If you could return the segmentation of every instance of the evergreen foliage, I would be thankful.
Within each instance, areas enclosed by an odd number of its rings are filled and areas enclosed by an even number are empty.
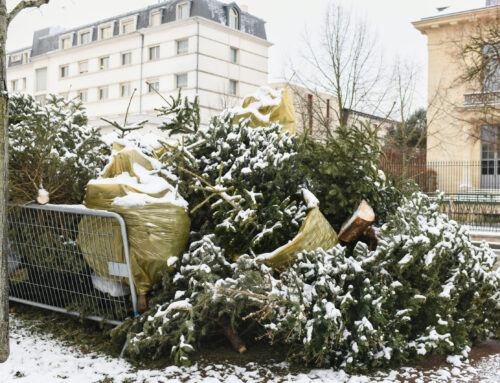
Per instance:
[[[500,321],[500,274],[491,271],[497,256],[486,247],[474,247],[465,230],[454,221],[439,213],[437,204],[424,195],[419,193],[414,195],[390,217],[379,233],[379,248],[371,253],[363,243],[358,243],[351,255],[346,248],[339,246],[327,251],[321,249],[300,255],[294,264],[273,281],[269,280],[267,297],[261,301],[260,320],[272,342],[284,342],[291,346],[289,357],[298,359],[310,366],[342,368],[354,372],[370,370],[376,367],[387,367],[418,359],[427,354],[461,354],[466,356],[470,346],[492,333],[499,337]]]
[[[178,100],[172,103],[170,109],[164,109],[162,113],[171,117],[161,128],[170,134],[184,132],[182,144],[176,147],[165,146],[166,152],[161,159],[170,173],[179,175],[180,183],[178,188],[192,208],[192,229],[203,234],[215,233],[229,258],[246,253],[255,254],[271,251],[291,240],[297,233],[305,217],[306,210],[301,191],[303,185],[297,160],[298,140],[294,137],[280,136],[281,128],[280,124],[272,124],[268,127],[250,128],[247,120],[234,124],[234,113],[226,111],[214,117],[208,128],[199,126],[199,109],[196,102],[191,103],[186,100],[182,103]],[[185,112],[180,105],[186,105],[189,112]],[[181,117],[172,117],[172,110]]]
[[[367,124],[361,124],[350,126],[338,126],[335,131],[335,137],[328,140],[324,143],[316,141],[307,136],[303,137],[300,146],[298,158],[301,168],[301,175],[305,181],[308,189],[318,198],[322,212],[337,232],[343,222],[349,218],[363,199],[367,201],[374,209],[378,224],[385,222],[388,213],[395,210],[403,196],[402,192],[395,187],[392,179],[387,179],[384,173],[379,170],[380,158],[382,154],[379,140],[376,129]]]
[[[45,106],[36,102],[32,96],[14,94],[9,97],[10,102],[9,121],[9,199],[16,203],[26,203],[34,200],[42,187],[48,191],[52,203],[81,203],[87,182],[98,174],[105,164],[110,151],[101,139],[99,131],[87,125],[88,120],[81,102],[75,99],[67,100],[55,95],[50,95]]]

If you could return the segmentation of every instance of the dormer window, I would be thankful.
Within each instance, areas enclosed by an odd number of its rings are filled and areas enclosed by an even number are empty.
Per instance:
[[[177,5],[177,11],[176,18],[177,20],[181,20],[189,18],[189,2],[185,2]]]
[[[106,26],[104,26],[99,29],[100,38],[101,40],[111,38],[112,36],[112,29],[110,25]]]
[[[91,32],[88,31],[80,33],[79,39],[80,45],[82,45],[90,43],[90,33]]]
[[[121,29],[121,34],[126,34],[135,31],[135,20],[134,18],[130,18],[121,21],[121,26],[120,31]]]
[[[21,55],[19,54],[14,54],[16,55],[12,55],[11,58],[11,62],[17,62],[21,61]]]
[[[233,7],[233,8],[230,9],[229,14],[229,27],[235,29],[239,29],[239,15],[237,9]]]
[[[150,22],[151,26],[159,26],[161,23],[161,11],[155,11],[151,13],[151,18]]]
[[[25,52],[23,54],[23,62],[24,64],[28,63],[29,59],[29,51]]]
[[[66,37],[62,37],[60,41],[62,41],[61,42],[60,46],[62,50],[67,49],[71,47],[71,37],[69,36],[64,36]]]

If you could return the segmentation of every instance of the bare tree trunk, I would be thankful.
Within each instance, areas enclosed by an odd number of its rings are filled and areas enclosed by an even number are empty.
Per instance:
[[[6,0],[0,0],[0,363],[6,361],[9,355],[8,316],[8,291],[7,248],[6,244],[7,226],[6,216],[7,198],[8,148],[7,130],[8,114],[8,102],[6,82],[6,62],[5,49],[8,23],[6,5]]]
[[[8,98],[6,82],[6,43],[8,26],[11,20],[21,11],[26,8],[33,7],[38,7],[49,2],[49,0],[22,0],[9,12],[7,12],[6,4],[6,0],[0,0],[0,363],[4,362],[8,359],[9,353],[9,337],[8,328],[9,324],[8,309],[8,263],[7,240],[7,205],[8,183]]]

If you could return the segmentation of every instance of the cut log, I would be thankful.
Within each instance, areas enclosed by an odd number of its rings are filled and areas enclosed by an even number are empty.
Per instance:
[[[362,201],[354,214],[342,225],[338,238],[344,242],[352,242],[356,241],[375,220],[375,214],[371,206],[364,200]]]
[[[38,191],[37,202],[38,203],[42,205],[46,204],[50,201],[49,194],[46,190],[42,188]]]
[[[247,350],[246,346],[239,336],[234,332],[229,322],[226,317],[221,317],[218,321],[219,326],[223,329],[225,335],[232,345],[235,351],[239,353],[243,353]]]
[[[372,251],[376,249],[378,244],[378,239],[376,235],[375,231],[372,226],[369,226],[363,233],[361,240],[369,246],[369,250]]]

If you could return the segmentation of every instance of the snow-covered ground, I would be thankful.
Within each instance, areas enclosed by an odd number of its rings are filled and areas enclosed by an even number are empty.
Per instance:
[[[225,382],[231,383],[242,382],[322,382],[335,383],[342,382],[357,383],[380,382],[467,382],[496,383],[500,382],[500,354],[489,355],[479,359],[473,363],[454,361],[455,365],[451,364],[423,371],[412,368],[405,368],[377,374],[373,376],[350,376],[342,372],[335,372],[331,370],[312,370],[307,373],[290,374],[288,363],[270,364],[266,365],[251,363],[241,366],[229,364],[207,364],[199,363],[193,366],[180,368],[173,366],[160,370],[137,370],[125,361],[96,354],[84,354],[70,347],[65,346],[50,335],[34,334],[29,323],[12,316],[11,333],[11,355],[8,361],[0,366],[0,382],[34,382],[39,383],[66,382],[89,383],[93,382],[110,383],[127,383],[136,382],[147,383],[188,382],[193,383],[202,382],[206,383]]]

